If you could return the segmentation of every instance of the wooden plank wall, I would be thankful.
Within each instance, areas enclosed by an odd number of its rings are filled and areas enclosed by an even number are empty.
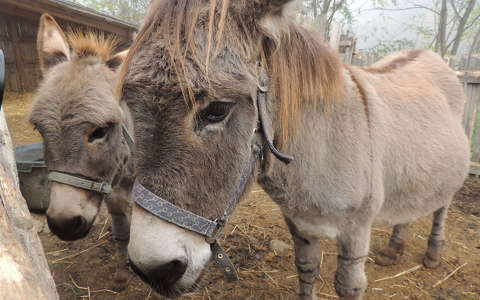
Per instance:
[[[21,92],[32,92],[36,89],[41,77],[36,49],[36,37],[40,15],[39,13],[32,16],[30,14],[20,15],[12,15],[0,9],[0,49],[4,49],[6,60],[7,75],[6,86],[6,91]],[[84,30],[97,30],[90,27],[56,18],[62,28],[72,28]],[[124,48],[131,41],[122,41]]]
[[[38,25],[31,22],[27,19],[22,18],[0,13],[0,48],[4,49],[6,57],[7,78],[6,85],[6,89],[12,91],[21,92],[34,91],[40,78],[40,72],[38,66],[38,59],[36,53],[36,44],[35,46],[36,34]]]
[[[457,72],[460,80],[464,85],[464,87],[467,98],[465,105],[463,123],[465,131],[471,142],[471,160],[472,164],[471,171],[472,174],[480,175],[480,72]]]

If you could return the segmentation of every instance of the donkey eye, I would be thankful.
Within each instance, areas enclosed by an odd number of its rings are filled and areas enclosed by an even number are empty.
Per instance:
[[[101,139],[105,137],[110,127],[108,126],[104,127],[99,127],[94,130],[89,136],[88,138],[88,142],[91,143],[96,140],[99,139]]]
[[[217,123],[223,121],[228,115],[234,103],[226,102],[213,102],[209,104],[207,108],[203,110],[201,114],[204,121],[211,123]]]

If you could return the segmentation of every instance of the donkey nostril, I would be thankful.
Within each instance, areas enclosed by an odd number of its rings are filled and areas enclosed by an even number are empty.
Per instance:
[[[80,216],[75,217],[67,219],[59,218],[52,218],[47,215],[47,222],[50,229],[53,233],[59,237],[64,240],[74,240],[83,237],[88,231],[88,226],[87,221],[84,217]]]
[[[48,227],[49,227],[51,231],[55,232],[58,231],[59,227],[55,221],[47,215],[47,221]]]
[[[183,275],[187,268],[187,264],[181,260],[176,259],[155,268],[149,273],[149,277],[155,282],[159,284],[165,288],[168,288],[175,284]]]
[[[84,228],[86,224],[86,220],[85,218],[81,216],[76,216],[78,217],[74,217],[71,222],[72,226],[72,228],[74,228],[78,230],[80,230]]]

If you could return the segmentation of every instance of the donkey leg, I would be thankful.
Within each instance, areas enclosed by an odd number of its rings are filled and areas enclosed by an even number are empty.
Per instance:
[[[404,239],[406,231],[408,224],[398,224],[393,227],[393,231],[388,244],[385,248],[380,251],[378,256],[377,256],[375,261],[377,265],[387,266],[396,264],[400,258],[403,254],[405,246],[405,242]]]
[[[115,256],[116,270],[114,276],[113,289],[117,291],[123,290],[127,287],[127,283],[130,275],[128,264],[128,256],[127,249],[130,233],[130,206],[128,202],[126,192],[122,190],[116,190],[106,199],[107,207],[112,219],[112,234],[115,241],[116,248],[115,251]]]
[[[430,236],[428,240],[428,244],[426,253],[425,257],[423,261],[424,266],[428,268],[433,268],[437,267],[440,263],[441,254],[445,244],[444,237],[444,226],[447,213],[448,209],[448,205],[435,211],[433,215],[433,221],[432,230]]]
[[[369,249],[371,228],[369,227],[357,228],[341,233],[337,238],[339,249],[339,254],[337,262],[337,270],[335,276],[335,287],[338,294],[342,300],[362,300],[367,284],[367,280],[364,269],[365,262],[368,255]]]
[[[294,241],[295,255],[295,262],[299,278],[299,298],[302,300],[311,300],[316,299],[315,281],[319,273],[320,267],[319,262],[320,244],[318,239],[308,238],[302,236],[296,226],[287,218],[285,218],[287,224]]]

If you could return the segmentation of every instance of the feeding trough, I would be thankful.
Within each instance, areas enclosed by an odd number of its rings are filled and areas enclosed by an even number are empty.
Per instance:
[[[33,144],[23,145],[15,148],[15,156],[19,178],[21,192],[25,199],[30,210],[38,212],[44,212],[47,210],[50,200],[48,182],[48,171],[43,159],[43,143],[37,143]]]

